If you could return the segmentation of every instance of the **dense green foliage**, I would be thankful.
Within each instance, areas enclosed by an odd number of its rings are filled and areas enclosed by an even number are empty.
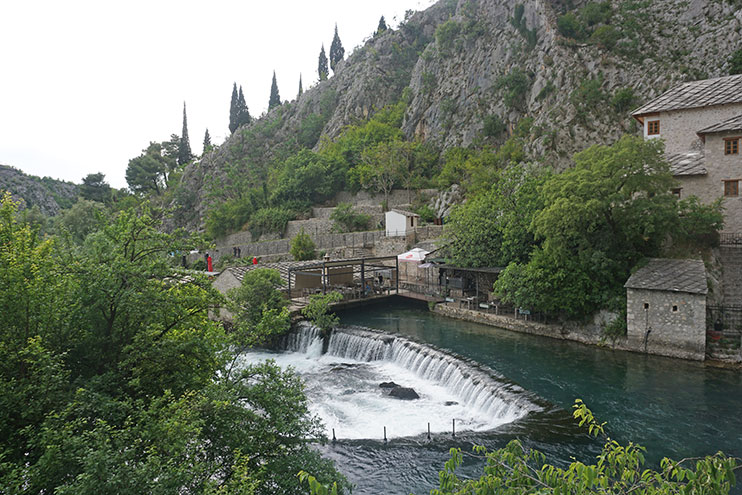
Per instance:
[[[382,15],[379,21],[376,32],[376,35],[380,35],[388,29],[384,16]]]
[[[211,150],[212,146],[211,140],[208,128],[205,131],[203,142],[203,152],[204,154]]]
[[[234,133],[238,126],[237,121],[238,123],[238,92],[236,82],[233,85],[233,89],[230,102],[229,123],[229,129],[231,133]]]
[[[645,142],[640,138],[626,136],[612,146],[594,146],[575,155],[575,168],[550,177],[537,190],[543,206],[533,217],[528,229],[537,242],[527,262],[503,259],[510,263],[495,285],[495,290],[503,300],[522,307],[564,315],[571,318],[589,315],[597,308],[617,308],[622,305],[623,285],[633,267],[643,258],[660,256],[663,252],[663,247],[670,238],[677,244],[697,242],[701,246],[709,242],[723,223],[719,205],[703,206],[694,201],[679,201],[670,192],[673,180],[663,156],[661,143],[653,141]]]
[[[302,77],[300,73],[299,85],[298,88],[297,98],[300,97],[303,93]]]
[[[189,139],[187,126],[186,105],[184,101],[182,131],[179,143],[178,151],[177,164],[182,167],[193,159],[193,153],[192,155]]]
[[[343,297],[341,293],[333,291],[326,294],[315,294],[310,297],[307,306],[302,309],[302,315],[310,321],[323,332],[326,333],[339,323],[339,317],[330,311],[330,304],[341,301]]]
[[[318,70],[319,80],[323,81],[327,79],[329,74],[328,63],[327,57],[325,53],[324,46],[322,45],[320,53],[318,59]]]
[[[260,269],[250,270],[244,275],[241,286],[228,292],[228,309],[233,313],[236,330],[236,340],[241,346],[249,347],[266,343],[273,335],[279,335],[288,331],[290,324],[289,314],[287,309],[288,301],[278,289],[283,283],[278,271],[270,269]]]
[[[275,310],[272,288],[262,278],[252,285],[263,296],[260,315],[228,335],[207,314],[223,301],[207,279],[175,270],[169,253],[186,250],[198,239],[161,233],[161,215],[148,207],[121,212],[89,233],[82,244],[75,247],[55,238],[43,240],[16,216],[16,206],[6,196],[0,207],[0,307],[4,319],[0,332],[0,485],[6,494],[35,493],[86,494],[114,493],[295,494],[299,489],[298,470],[311,469],[324,483],[340,475],[309,446],[310,440],[323,437],[317,420],[309,415],[300,379],[270,363],[237,368],[229,348],[253,343],[284,328],[285,309]]]
[[[130,160],[126,172],[126,180],[132,192],[143,194],[147,193],[160,194],[169,186],[168,178],[171,173],[177,170],[177,162],[180,139],[177,135],[172,135],[171,140],[161,143],[151,142],[141,155]]]
[[[240,86],[238,94],[236,112],[236,127],[238,128],[242,126],[250,123],[252,119],[249,112],[245,99],[243,91],[241,86]],[[277,89],[276,94],[277,96]],[[279,101],[280,104],[280,98]]]
[[[107,203],[112,198],[112,191],[110,185],[104,180],[105,176],[103,173],[92,173],[83,178],[80,187],[80,195],[87,200],[103,203]]]
[[[273,73],[268,106],[269,111],[275,107],[281,104],[281,102],[278,88],[277,83],[275,71]]]
[[[345,52],[338,34],[337,23],[335,26],[334,34],[330,49],[329,55],[329,59],[330,67],[334,73],[336,69],[338,63],[343,60]]]
[[[339,232],[351,232],[368,230],[371,217],[368,215],[356,212],[351,204],[347,203],[339,203],[330,216],[330,218],[334,223],[333,229]]]
[[[730,65],[729,72],[730,75],[742,74],[742,47],[733,53],[730,57],[729,62]]]
[[[298,234],[294,238],[291,243],[290,249],[290,253],[295,260],[300,261],[313,260],[316,256],[316,247],[310,236],[306,234],[303,227]]]

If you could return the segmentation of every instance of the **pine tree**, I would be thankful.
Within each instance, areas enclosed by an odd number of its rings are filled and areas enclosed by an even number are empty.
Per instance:
[[[178,150],[178,154],[177,163],[180,167],[191,161],[193,157],[189,141],[187,126],[186,105],[184,101],[183,116],[183,122],[182,133],[180,139]]]
[[[382,33],[388,29],[387,25],[386,24],[384,16],[382,15],[379,21],[379,22],[376,33],[378,35]]]
[[[233,88],[230,107],[229,128],[230,132],[234,133],[238,126],[238,119],[237,121],[238,113],[238,93],[236,83],[236,81],[233,85]]]
[[[277,83],[275,71],[274,70],[272,81],[270,93],[268,109],[269,111],[275,107],[281,104]]]
[[[237,113],[236,120],[237,128],[243,125],[251,123],[251,117],[245,100],[243,91],[240,85],[238,96],[237,105]]]
[[[205,133],[203,143],[203,153],[206,153],[211,147],[212,146],[209,132],[207,127]]]
[[[300,73],[299,87],[298,92],[297,99],[303,94],[302,79],[302,77]]]
[[[338,33],[337,24],[335,26],[335,31],[330,50],[330,66],[334,73],[338,63],[343,60],[345,51],[340,40]]]
[[[324,45],[322,45],[321,51],[319,55],[318,72],[320,81],[328,80],[327,79],[329,73],[328,66],[328,62],[327,58],[325,54]]]

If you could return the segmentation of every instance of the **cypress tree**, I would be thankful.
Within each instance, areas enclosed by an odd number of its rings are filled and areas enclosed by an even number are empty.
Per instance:
[[[388,29],[385,20],[384,16],[382,15],[379,21],[379,22],[376,33],[377,35],[382,33]]]
[[[240,86],[238,95],[237,110],[237,115],[236,119],[238,128],[243,125],[251,123],[251,117],[248,110],[244,96],[244,94],[241,86]]]
[[[337,24],[335,26],[335,31],[330,50],[330,66],[334,73],[336,71],[336,67],[339,62],[343,60],[345,51],[340,40],[338,33]]]
[[[189,141],[187,126],[186,105],[184,101],[183,114],[183,121],[182,132],[178,149],[178,155],[177,162],[179,166],[182,166],[189,162],[193,157]]]
[[[280,105],[281,103],[278,89],[277,84],[275,71],[274,70],[272,81],[269,100],[268,111],[275,107]]]
[[[302,77],[300,73],[299,87],[298,92],[297,99],[303,94],[302,79]]]
[[[320,82],[327,79],[329,73],[328,66],[328,62],[327,58],[325,54],[324,46],[323,44],[319,56],[318,70]]]
[[[203,143],[203,153],[206,153],[211,147],[211,141],[209,132],[207,127],[205,133]]]
[[[232,134],[237,129],[238,125],[237,116],[238,118],[238,93],[236,83],[236,81],[233,85],[233,88],[230,107],[229,129]]]

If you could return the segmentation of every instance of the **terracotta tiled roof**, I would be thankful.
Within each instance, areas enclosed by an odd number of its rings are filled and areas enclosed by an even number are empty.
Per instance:
[[[670,166],[671,173],[676,176],[706,175],[707,171],[704,165],[704,154],[696,151],[682,153],[672,154],[666,156]]]
[[[742,74],[704,80],[685,83],[675,87],[664,93],[633,112],[632,116],[637,117],[642,115],[664,111],[703,107],[733,103],[742,103]]]
[[[742,130],[742,114],[736,116],[716,124],[712,125],[696,132],[700,135],[714,133],[725,132],[738,131]]]
[[[650,260],[648,264],[635,272],[624,285],[625,288],[635,289],[656,290],[675,292],[684,292],[694,294],[707,294],[708,289],[704,264],[702,260],[682,259],[669,259],[655,258]]]

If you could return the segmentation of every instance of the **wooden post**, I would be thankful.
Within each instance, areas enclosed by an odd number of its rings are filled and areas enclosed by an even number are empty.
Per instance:
[[[365,259],[361,259],[361,298],[363,298],[366,296],[366,292],[365,271]],[[351,269],[352,271],[352,266]]]
[[[386,426],[384,426],[384,443],[387,443],[387,437],[386,430]]]
[[[395,256],[395,261],[396,271],[395,275],[396,281],[396,293],[399,294],[399,280],[400,276],[399,271],[399,258]]]
[[[455,419],[456,418],[452,419],[452,436],[454,437],[456,436],[455,429]]]
[[[429,440],[431,439],[431,435],[430,424],[428,421],[427,425],[428,429],[427,435],[427,439]]]
[[[332,432],[332,442],[335,443],[336,441],[335,429],[333,427]]]

